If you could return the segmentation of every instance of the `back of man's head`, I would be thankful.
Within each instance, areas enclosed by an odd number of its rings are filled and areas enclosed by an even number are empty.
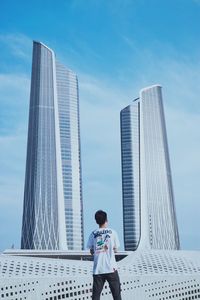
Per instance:
[[[96,223],[100,226],[106,223],[104,222],[107,222],[107,213],[102,210],[98,210],[95,214],[95,217]]]

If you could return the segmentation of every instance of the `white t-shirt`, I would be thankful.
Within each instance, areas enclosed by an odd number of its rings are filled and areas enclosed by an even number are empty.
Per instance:
[[[117,268],[117,266],[115,258],[114,247],[116,250],[120,247],[119,240],[117,234],[113,229],[107,228],[99,228],[91,233],[88,240],[87,247],[88,249],[92,249],[94,252],[94,259],[93,274],[99,274],[110,273],[114,272]]]

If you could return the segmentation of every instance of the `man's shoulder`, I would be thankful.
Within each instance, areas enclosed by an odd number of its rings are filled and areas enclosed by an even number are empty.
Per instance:
[[[114,236],[112,235],[117,235],[117,232],[113,229],[109,227],[106,228],[102,229],[101,228],[101,233],[104,234],[108,234]]]
[[[95,234],[98,230],[99,229],[96,229],[92,231],[91,234],[91,235]]]
[[[112,233],[117,234],[116,230],[112,228],[107,228],[111,234]]]
[[[91,232],[89,237],[94,237],[98,231],[98,229],[96,229]]]
[[[99,235],[108,234],[112,234],[117,235],[117,232],[113,229],[109,227],[105,228],[99,228],[92,231],[90,235],[91,236],[95,237]]]

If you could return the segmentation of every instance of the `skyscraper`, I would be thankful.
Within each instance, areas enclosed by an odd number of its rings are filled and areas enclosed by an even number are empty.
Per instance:
[[[165,122],[162,99],[161,86],[155,85],[141,90],[140,95],[133,103],[121,111],[121,140],[122,162],[122,174],[123,208],[124,236],[125,250],[135,250],[138,246],[156,249],[179,249],[179,237],[174,202],[172,182],[167,141]]]
[[[21,244],[21,249],[60,249],[79,250],[83,248],[83,219],[82,196],[81,169],[80,144],[79,107],[78,85],[77,76],[71,71],[56,61],[54,52],[42,43],[38,42],[33,42],[33,53],[29,119],[27,152],[23,214]]]
[[[123,218],[124,238],[125,250],[135,250],[137,247],[139,242],[141,230],[140,221],[140,165],[139,154],[140,156],[139,128],[140,104],[137,98],[133,103],[134,104],[128,106],[121,111],[121,144],[122,166],[122,174],[123,196]]]

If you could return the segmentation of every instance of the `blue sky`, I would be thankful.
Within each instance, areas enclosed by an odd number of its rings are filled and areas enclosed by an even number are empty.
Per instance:
[[[81,135],[85,229],[85,238],[94,227],[93,215],[96,209],[102,208],[108,211],[110,224],[119,232],[120,240],[123,245],[120,154],[119,111],[129,104],[138,95],[141,88],[157,83],[163,85],[163,92],[176,207],[182,249],[200,249],[200,195],[199,191],[200,171],[200,42],[199,34],[200,22],[200,0],[98,0],[22,1],[8,1],[2,0],[0,6],[0,166],[0,252],[14,243],[16,248],[20,246],[20,239],[26,152],[32,45],[32,40],[39,40],[46,44],[56,52],[58,60],[75,71],[78,75],[80,91]]]

